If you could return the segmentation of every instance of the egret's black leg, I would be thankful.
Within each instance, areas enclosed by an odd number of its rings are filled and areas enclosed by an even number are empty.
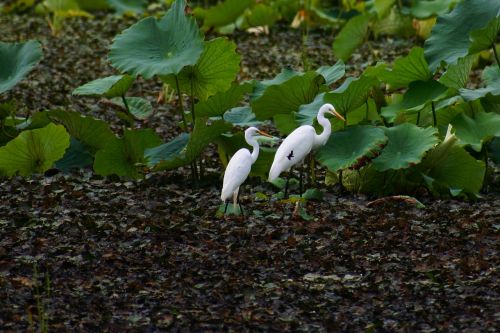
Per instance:
[[[239,199],[243,188],[243,184],[241,185],[240,185],[237,197],[237,202],[240,209],[242,215],[244,216],[244,211]]]
[[[299,194],[300,198],[302,198],[303,188],[303,171],[304,167],[302,164],[300,168],[299,185]]]
[[[227,210],[229,202],[227,200],[225,203],[224,215],[226,215]]]
[[[293,167],[292,167],[289,172],[287,178],[285,188],[284,195],[284,199],[287,199],[288,197],[288,189],[290,178],[293,172]]]

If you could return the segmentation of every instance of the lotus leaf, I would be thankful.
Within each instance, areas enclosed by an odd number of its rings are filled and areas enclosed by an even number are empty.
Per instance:
[[[70,137],[62,125],[48,124],[46,127],[38,129],[24,131],[4,146],[0,148],[0,173],[8,176],[12,176],[16,174],[23,176],[28,176],[34,173],[42,173],[52,167],[55,161],[63,157],[66,150],[70,144]]]

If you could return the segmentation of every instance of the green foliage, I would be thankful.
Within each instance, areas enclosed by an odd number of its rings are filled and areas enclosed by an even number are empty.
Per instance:
[[[343,84],[337,89],[331,92],[325,94],[324,99],[325,102],[330,103],[335,107],[338,112],[345,116],[349,113],[365,103],[373,87],[378,85],[379,81],[375,78],[370,76],[362,76],[356,79],[351,77],[345,80]]]
[[[28,41],[23,43],[8,43],[0,42],[0,94],[10,89],[23,79],[26,74],[31,71],[36,64],[42,59],[42,51],[40,43],[36,41]]]
[[[55,161],[59,160],[64,154],[70,143],[70,138],[63,126],[50,124],[43,128],[24,131],[17,137],[9,142],[4,146],[0,148],[0,173],[7,176],[12,176],[16,174],[23,176],[28,176],[34,173],[42,173],[52,167]]]
[[[434,191],[438,193],[445,191],[453,195],[457,195],[463,193],[477,194],[481,188],[484,177],[485,169],[484,162],[475,159],[462,148],[456,145],[457,139],[453,135],[445,140],[428,153],[422,164],[417,167],[422,172],[427,185]]]
[[[451,122],[456,131],[456,135],[459,139],[460,144],[469,145],[476,151],[480,153],[483,143],[495,136],[500,138],[500,115],[495,113],[488,112],[481,112],[476,114],[474,118],[469,117],[463,113],[460,114]]]
[[[391,169],[396,170],[409,167],[420,162],[426,152],[438,143],[437,132],[435,128],[421,128],[409,123],[405,123],[394,127],[387,128],[385,132],[388,139],[387,144],[384,148],[379,156],[373,160],[373,165],[377,171],[383,171]]]
[[[343,61],[339,60],[337,63],[332,66],[322,66],[317,69],[316,72],[322,75],[325,80],[325,84],[329,86],[341,79],[345,74],[345,65]]]
[[[485,28],[474,30],[470,33],[471,44],[468,51],[470,55],[471,54],[479,52],[483,50],[491,48],[495,43],[497,39],[498,35],[500,31],[500,13],[497,13],[496,19],[492,19]]]
[[[432,78],[432,74],[430,72],[426,61],[424,57],[424,50],[419,47],[413,47],[407,56],[395,60],[392,70],[387,70],[381,71],[378,75],[380,80],[388,84],[392,90],[408,86],[411,82],[419,80],[426,81]]]
[[[234,84],[226,91],[218,93],[210,97],[205,101],[200,102],[195,105],[196,115],[203,117],[208,117],[221,116],[228,110],[238,105],[242,99],[245,94],[250,93],[254,85],[253,81],[238,85]]]
[[[144,98],[136,97],[125,97],[126,103],[127,101],[128,110],[135,119],[142,120],[149,118],[153,113],[153,108],[150,102]],[[110,100],[114,103],[123,107],[126,107],[124,103],[122,98],[117,97]]]
[[[111,141],[102,149],[96,153],[94,164],[94,169],[97,174],[105,176],[113,174],[133,178],[142,178],[143,174],[143,165],[145,164],[144,153],[147,148],[158,146],[161,142],[160,138],[150,129],[142,129],[138,130],[125,130],[123,138]]]
[[[117,14],[121,15],[130,13],[135,14],[139,14],[144,12],[145,10],[146,2],[143,0],[106,0],[109,5],[110,6],[116,10]]]
[[[223,117],[225,121],[237,126],[243,127],[256,126],[262,123],[256,119],[255,115],[252,111],[250,107],[245,106],[243,107],[239,107],[233,108],[225,113]]]
[[[191,136],[187,133],[181,133],[179,136],[168,142],[152,148],[145,149],[144,155],[147,166],[156,170],[170,170],[186,164],[185,159],[185,150]]]
[[[369,15],[360,15],[351,19],[347,23],[342,29],[336,38],[333,44],[333,52],[336,57],[344,61],[344,62],[348,60],[352,54],[365,40],[367,36],[369,25]]]
[[[300,105],[309,103],[314,100],[315,96],[319,91],[324,82],[323,76],[315,72],[311,71],[305,73],[295,74],[285,71],[272,80],[261,83],[264,87],[263,91],[257,93],[251,103],[252,109],[258,120],[268,119],[279,114],[289,114],[298,110]]]
[[[386,142],[387,138],[382,128],[371,126],[354,126],[346,128],[346,130],[333,133],[328,141],[316,154],[316,156],[320,163],[326,166],[329,170],[334,172],[351,167],[367,156],[371,160]]]
[[[72,94],[77,95],[93,95],[104,96],[108,98],[119,97],[125,95],[125,94],[131,86],[134,80],[132,76],[126,74],[124,75],[115,75],[102,78],[89,82],[73,90]]]
[[[429,80],[427,81],[417,81],[411,82],[407,91],[403,96],[402,105],[403,108],[406,109],[420,108],[430,102],[442,97],[445,92],[446,94],[447,88],[437,81],[433,80]]]
[[[250,10],[249,14],[245,16],[246,22],[250,27],[261,26],[270,26],[274,24],[280,17],[280,15],[278,11],[272,7],[262,3],[258,4]]]
[[[77,169],[84,168],[93,164],[93,157],[83,144],[77,140],[72,137],[70,139],[70,146],[66,151],[63,157],[55,163],[56,168],[61,170],[64,172],[69,172],[73,169]]]
[[[76,112],[64,111],[50,111],[48,114],[48,118],[55,122],[62,124],[66,129],[70,135],[85,145],[88,150],[92,153],[94,153],[103,148],[110,142],[117,139],[110,129],[108,124],[103,121],[89,117],[85,117]]]
[[[186,66],[196,64],[204,48],[202,35],[198,28],[194,19],[184,14],[185,0],[176,0],[163,18],[157,20],[153,17],[148,17],[136,23],[114,38],[109,57],[111,64],[121,71],[134,75],[141,75],[148,78],[158,75],[178,74]]]
[[[471,40],[470,34],[476,30],[482,29],[488,26],[492,20],[496,20],[500,12],[500,2],[487,0],[477,0],[473,1],[460,1],[450,13],[439,16],[430,36],[425,43],[425,56],[429,64],[429,68],[433,73],[444,62],[449,64],[453,64],[459,59],[469,54],[469,49],[472,44],[472,49],[477,52],[480,48],[479,45],[484,43],[478,41],[473,44]],[[478,34],[483,35],[483,32],[476,32],[473,37],[477,40]]]
[[[491,66],[484,69],[482,76],[486,83],[486,87],[477,89],[469,89],[463,88],[459,90],[461,96],[467,101],[472,101],[488,96],[496,96],[500,95],[500,71],[498,67],[494,66]]]
[[[208,29],[212,27],[221,27],[235,22],[238,17],[249,7],[253,0],[225,0],[217,5],[212,7],[208,9],[197,8],[193,11],[197,18],[203,19],[203,28]]]
[[[444,85],[450,88],[458,90],[465,87],[468,81],[471,70],[474,63],[477,58],[476,56],[471,55],[458,59],[457,63],[449,65],[445,73],[440,77],[439,82]]]
[[[217,38],[205,43],[205,47],[197,63],[193,66],[187,66],[177,75],[181,91],[189,95],[192,93],[201,100],[205,100],[216,93],[225,91],[230,88],[231,84],[235,79],[239,71],[240,57],[236,50],[236,44],[224,38]],[[163,81],[173,87],[176,87],[175,75],[170,76],[162,77]]]
[[[425,19],[437,15],[445,14],[456,0],[419,0],[414,2],[410,9],[410,14],[414,17],[420,19]]]

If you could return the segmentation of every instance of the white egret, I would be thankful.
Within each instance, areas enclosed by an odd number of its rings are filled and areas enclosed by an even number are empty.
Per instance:
[[[291,133],[286,138],[279,147],[275,155],[273,163],[270,170],[268,180],[272,181],[278,177],[283,171],[289,171],[296,165],[302,162],[311,151],[318,148],[326,143],[331,133],[331,124],[329,120],[325,118],[325,113],[329,113],[342,120],[345,121],[344,117],[339,113],[335,109],[332,104],[324,104],[319,110],[317,116],[317,121],[323,128],[322,134],[317,135],[313,126],[307,125],[303,125],[297,128]],[[288,176],[285,189],[285,198],[287,195],[289,178]],[[300,187],[302,187],[302,174],[300,180]]]
[[[224,214],[226,213],[228,203],[226,202],[232,195],[233,199],[234,210],[236,213],[236,205],[238,202],[238,197],[239,189],[250,173],[252,164],[257,160],[259,153],[259,144],[256,139],[256,135],[262,135],[268,137],[272,137],[271,135],[259,130],[255,127],[249,127],[245,132],[245,139],[247,143],[253,147],[252,153],[246,148],[239,149],[230,160],[228,164],[224,175],[221,196],[222,201],[226,203]]]

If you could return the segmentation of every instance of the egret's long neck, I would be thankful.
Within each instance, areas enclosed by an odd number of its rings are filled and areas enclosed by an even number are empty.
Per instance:
[[[314,148],[320,147],[326,143],[331,133],[331,124],[329,120],[325,118],[324,113],[320,112],[317,117],[318,122],[323,128],[323,130],[321,134],[315,136],[314,143]]]
[[[259,145],[255,138],[252,136],[246,138],[246,142],[253,147],[253,150],[251,154],[252,162],[253,163],[257,160],[259,153]]]

